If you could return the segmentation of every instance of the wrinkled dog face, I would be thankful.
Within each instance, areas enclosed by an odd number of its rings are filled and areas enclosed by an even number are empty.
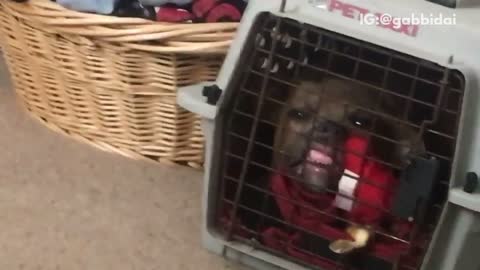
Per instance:
[[[276,132],[274,166],[278,169],[303,179],[306,187],[313,191],[319,192],[328,188],[336,190],[343,167],[343,154],[337,149],[342,148],[348,132],[352,128],[369,130],[375,120],[374,133],[399,141],[402,145],[395,145],[379,139],[372,138],[371,142],[377,156],[381,159],[401,166],[406,163],[411,153],[423,151],[422,142],[418,143],[417,133],[413,128],[399,125],[364,110],[370,110],[388,115],[395,116],[394,107],[384,101],[379,107],[379,92],[344,80],[328,78],[318,82],[302,82],[292,93],[280,117],[280,126]]]

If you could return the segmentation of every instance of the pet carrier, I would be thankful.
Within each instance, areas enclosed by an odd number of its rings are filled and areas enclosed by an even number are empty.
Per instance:
[[[252,1],[217,80],[181,89],[177,100],[181,106],[203,117],[203,129],[207,139],[206,173],[204,186],[203,243],[209,250],[262,269],[299,269],[418,270],[473,270],[480,269],[480,260],[475,254],[480,245],[480,199],[478,193],[476,172],[480,165],[480,137],[476,134],[479,114],[477,77],[480,73],[480,56],[476,48],[480,41],[480,8],[467,1],[452,3],[417,0],[389,1],[321,0]],[[426,16],[429,21],[415,22]],[[438,16],[444,25],[438,25]]]

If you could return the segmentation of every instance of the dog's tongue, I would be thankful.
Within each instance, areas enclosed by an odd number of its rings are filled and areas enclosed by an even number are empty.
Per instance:
[[[311,149],[308,153],[307,158],[308,162],[303,166],[302,171],[303,179],[309,184],[308,188],[316,192],[323,192],[328,187],[328,183],[329,173],[327,169],[321,166],[327,166],[333,164],[332,158],[327,155],[323,152],[318,150]]]
[[[333,162],[332,158],[321,151],[313,149],[311,149],[308,155],[308,158],[311,162],[318,163],[325,165],[331,165]]]

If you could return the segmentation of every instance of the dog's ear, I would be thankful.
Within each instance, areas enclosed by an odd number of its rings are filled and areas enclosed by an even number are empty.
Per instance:
[[[398,166],[403,166],[407,165],[412,157],[426,154],[426,149],[425,144],[421,135],[420,130],[409,125],[397,122],[390,118],[381,118],[376,121],[375,129],[374,133],[380,137],[374,137],[375,149],[378,155],[383,159]]]
[[[399,106],[399,101],[391,96],[387,95],[384,95],[380,103],[380,110],[384,111],[385,112],[389,115],[396,118],[402,118],[403,116],[405,106]]]
[[[403,145],[399,145],[396,149],[396,154],[398,158],[402,165],[404,165],[408,164],[408,162],[413,156],[417,156],[425,154],[426,150],[425,145],[423,141],[416,141],[402,140],[399,142]]]

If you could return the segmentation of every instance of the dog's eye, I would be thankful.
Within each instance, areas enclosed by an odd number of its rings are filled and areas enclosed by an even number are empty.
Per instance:
[[[288,112],[288,116],[292,119],[300,121],[309,119],[310,118],[310,114],[307,112],[295,109],[293,109]]]
[[[368,114],[363,112],[357,111],[355,112],[354,112],[349,115],[349,119],[350,123],[356,127],[363,129],[370,129],[373,122],[373,118]]]

